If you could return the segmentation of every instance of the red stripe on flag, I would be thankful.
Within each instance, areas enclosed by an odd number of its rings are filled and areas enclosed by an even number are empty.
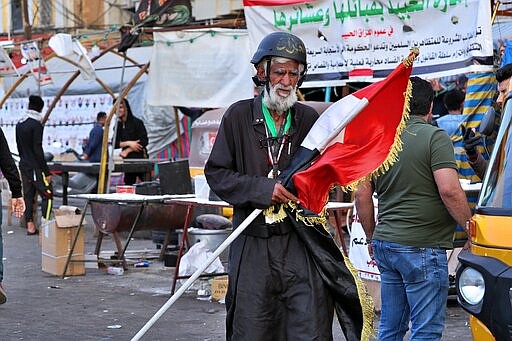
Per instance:
[[[314,0],[244,0],[243,3],[244,6],[283,6],[297,4],[302,3],[306,3],[316,1]]]
[[[348,78],[357,77],[373,77],[373,70],[369,68],[365,68],[361,69],[356,69],[349,71],[348,76],[350,77]]]
[[[360,180],[378,171],[392,153],[396,140],[403,117],[406,100],[406,92],[412,67],[405,67],[402,62],[398,67],[385,79],[362,89],[352,94],[354,97],[368,99],[369,103],[345,128],[344,133],[343,143],[336,143],[329,147],[309,168],[294,175],[293,180],[301,205],[316,213],[320,213],[327,201],[329,191],[334,184],[338,184],[346,188],[352,188]]]

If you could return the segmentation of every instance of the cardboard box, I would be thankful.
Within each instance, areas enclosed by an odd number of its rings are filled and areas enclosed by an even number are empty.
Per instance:
[[[77,227],[79,225],[81,217],[81,213],[79,208],[72,206],[67,206],[63,205],[58,208],[53,210],[53,211],[58,227],[61,228]],[[85,220],[83,223],[85,224]]]
[[[212,300],[216,301],[220,301],[224,299],[226,295],[228,284],[228,277],[226,276],[220,276],[222,277],[217,277],[212,280],[211,283],[211,294]]]
[[[78,226],[63,228],[61,228],[56,218],[55,220],[51,220],[43,224],[40,232],[41,238],[41,246],[42,252],[55,257],[67,256],[72,246],[73,241],[78,230]],[[84,228],[82,228],[76,242],[73,252],[74,255],[83,255],[85,248]]]
[[[65,264],[67,259],[67,255],[58,257],[42,252],[42,271],[51,274],[59,276],[63,274]],[[84,262],[69,262],[67,270],[65,276],[70,276],[85,275],[85,267]],[[73,255],[71,259],[74,260],[83,260],[84,255]]]
[[[42,255],[42,270],[48,273],[60,276],[63,272],[66,261],[76,235],[78,232],[78,227],[81,217],[80,210],[72,206],[62,206],[53,210],[55,219],[47,221],[43,221],[40,232]],[[84,229],[83,227],[77,237],[73,250],[72,260],[83,260],[85,251],[85,242]],[[85,275],[85,266],[83,261],[81,262],[70,262],[66,274],[67,276],[76,275]]]

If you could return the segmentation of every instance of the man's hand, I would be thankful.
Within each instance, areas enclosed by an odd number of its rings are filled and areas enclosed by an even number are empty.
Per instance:
[[[477,147],[480,143],[482,138],[481,135],[477,136],[476,137],[475,132],[473,128],[469,129],[464,129],[463,142],[463,146],[465,150],[468,157],[473,158],[478,155]]]
[[[373,249],[372,244],[368,244],[367,246],[369,255],[372,260],[374,258],[373,253]]]
[[[11,205],[12,211],[17,218],[21,218],[25,210],[25,203],[23,198],[21,197],[19,198],[12,198],[11,201]]]
[[[272,195],[271,205],[288,203],[289,201],[293,201],[298,204],[299,202],[298,198],[290,192],[283,186],[282,186],[280,182],[277,182],[274,187],[274,189]]]

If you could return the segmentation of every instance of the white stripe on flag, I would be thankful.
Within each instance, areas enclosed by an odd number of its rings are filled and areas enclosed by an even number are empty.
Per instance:
[[[322,153],[329,146],[337,142],[343,142],[343,137],[344,127],[368,104],[368,100],[366,98],[360,99],[351,94],[346,96],[334,103],[326,109],[315,123],[301,145],[301,146],[310,150],[318,149]]]

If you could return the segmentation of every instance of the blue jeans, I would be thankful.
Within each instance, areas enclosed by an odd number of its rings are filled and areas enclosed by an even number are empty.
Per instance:
[[[446,305],[449,283],[446,251],[438,248],[421,248],[377,240],[373,240],[372,244],[375,260],[381,275],[381,296],[382,304],[378,336],[378,341],[389,340],[403,340],[411,320],[411,335],[410,340],[440,340],[444,327]]]

